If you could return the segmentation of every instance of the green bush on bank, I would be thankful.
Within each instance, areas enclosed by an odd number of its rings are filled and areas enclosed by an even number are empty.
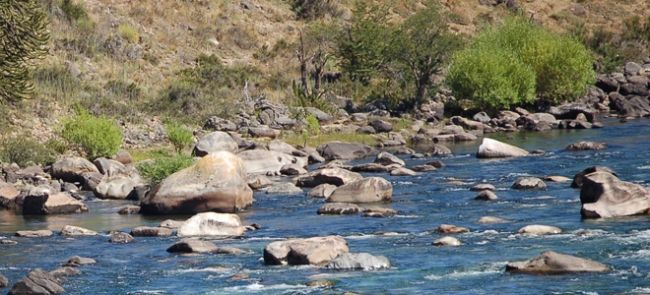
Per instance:
[[[180,154],[182,150],[192,144],[193,140],[193,135],[191,131],[184,126],[177,123],[167,123],[165,127],[166,133],[168,138],[174,147],[176,152]]]
[[[137,169],[143,177],[155,184],[159,183],[170,175],[182,169],[189,167],[193,162],[193,158],[189,156],[181,154],[172,155],[168,154],[158,154],[152,159],[144,161],[137,165]]]
[[[69,144],[76,147],[86,154],[87,158],[94,159],[100,157],[109,157],[115,154],[121,146],[123,138],[120,127],[116,125],[114,121],[106,117],[96,117],[85,111],[80,110],[72,117],[64,120],[61,135]]]
[[[569,37],[554,34],[522,18],[509,18],[504,24],[491,27],[479,34],[467,49],[453,58],[449,72],[455,73],[448,78],[448,82],[457,97],[463,99],[475,99],[480,104],[495,107],[507,107],[530,101],[528,77],[524,68],[529,67],[535,78],[534,88],[537,96],[543,100],[555,103],[573,100],[584,94],[588,86],[594,82],[595,74],[592,66],[593,62],[591,54],[584,45]],[[503,72],[506,66],[516,71],[504,77],[494,78],[493,74]],[[483,93],[492,88],[489,97],[479,98],[472,94]],[[465,84],[471,80],[475,84]],[[524,77],[516,75],[525,73]]]
[[[38,164],[44,165],[53,163],[58,152],[45,145],[31,138],[25,137],[15,137],[13,138],[6,138],[0,142],[0,161],[7,163],[15,163],[22,167]]]

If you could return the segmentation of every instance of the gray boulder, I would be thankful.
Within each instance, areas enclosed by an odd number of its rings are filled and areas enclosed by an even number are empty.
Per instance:
[[[65,158],[54,163],[51,168],[51,173],[52,177],[56,179],[60,179],[67,182],[79,182],[84,183],[84,174],[89,173],[99,173],[99,171],[95,165],[91,162],[83,158],[79,157],[72,157],[70,158]]]
[[[392,197],[392,186],[390,182],[380,177],[369,177],[349,183],[337,188],[326,200],[328,202],[353,203],[369,203],[390,201]]]
[[[601,166],[594,166],[587,168],[580,172],[575,175],[572,182],[571,187],[574,188],[581,188],[584,181],[584,177],[589,174],[596,172],[604,172],[609,173],[615,176],[617,176],[617,175],[614,171],[607,167]]]
[[[97,232],[87,229],[80,227],[69,225],[67,225],[63,227],[61,231],[61,235],[68,236],[92,236],[97,235]]]
[[[22,207],[23,207],[23,215],[41,215],[62,214],[79,213],[88,211],[87,206],[80,201],[72,197],[69,193],[65,192],[52,193],[48,190],[42,190],[32,189],[24,198]]]
[[[213,243],[209,241],[205,241],[196,239],[184,239],[178,242],[177,242],[168,248],[166,252],[175,253],[213,253],[217,251],[218,247]]]
[[[310,197],[317,198],[328,198],[337,187],[335,185],[327,184],[322,184],[313,188],[308,194]]]
[[[56,277],[49,273],[37,268],[33,270],[25,277],[16,283],[11,289],[7,295],[36,294],[41,294],[45,295],[52,294],[60,294],[64,292],[64,288],[60,286],[60,282]]]
[[[192,152],[194,156],[202,157],[208,154],[221,151],[236,152],[238,149],[238,145],[236,141],[227,133],[219,131],[215,131],[201,138],[196,144]]]
[[[506,271],[508,272],[529,274],[546,275],[554,275],[571,273],[594,272],[606,272],[610,269],[605,265],[601,263],[586,259],[550,251],[542,252],[539,256],[538,256],[529,260],[509,263],[506,266]]]
[[[134,240],[133,236],[129,234],[124,232],[115,231],[110,233],[109,238],[109,242],[115,244],[125,244],[133,242]]]
[[[345,169],[339,168],[326,168],[309,172],[311,173],[299,177],[296,181],[296,185],[300,187],[315,187],[322,184],[329,184],[339,186],[359,180],[363,178],[359,173],[352,172]]]
[[[204,213],[200,213],[193,216],[182,224],[178,229],[177,235],[181,237],[196,236],[240,236],[244,234],[245,230],[238,215],[233,214],[209,212]]]
[[[372,148],[366,145],[357,143],[349,143],[334,141],[336,142],[330,142],[322,145],[317,148],[318,152],[327,160],[334,160],[339,159],[346,160],[350,160],[363,158],[367,156],[372,152]]]
[[[477,156],[479,158],[495,158],[518,157],[526,156],[530,153],[522,149],[515,146],[511,145],[488,138],[484,138],[482,144],[479,146]]]
[[[384,256],[375,256],[368,253],[343,253],[327,264],[326,268],[330,269],[339,270],[360,270],[369,271],[373,270],[386,269],[390,268],[390,261]]]
[[[264,260],[267,265],[323,265],[328,263],[340,255],[349,252],[347,242],[344,238],[337,236],[327,236],[325,237],[317,237],[301,239],[291,239],[283,241],[276,241],[267,245],[264,250]]]
[[[534,177],[520,177],[513,183],[512,188],[515,189],[521,190],[542,189],[546,189],[547,186],[542,179]]]
[[[581,213],[583,217],[590,218],[601,218],[648,214],[650,213],[650,192],[647,188],[637,184],[619,180],[615,175],[607,172],[595,172],[584,176],[580,194],[580,199],[582,204]]]
[[[400,166],[404,166],[405,162],[401,159],[398,157],[390,153],[386,152],[383,152],[379,153],[374,161],[376,163],[384,165],[389,165],[396,164]]]
[[[131,230],[131,235],[135,237],[162,237],[171,236],[172,234],[172,229],[167,228],[163,227],[158,227],[138,226],[140,227],[136,227]]]
[[[295,165],[295,167],[305,167],[308,163],[307,157],[298,157],[281,152],[258,149],[253,150],[247,150],[240,153],[237,156],[242,159],[245,169],[246,174],[255,174],[278,175],[281,173],[281,169],[287,165]]]
[[[607,147],[605,143],[588,141],[582,141],[568,145],[565,149],[569,151],[577,151],[596,150],[601,150],[606,148]]]

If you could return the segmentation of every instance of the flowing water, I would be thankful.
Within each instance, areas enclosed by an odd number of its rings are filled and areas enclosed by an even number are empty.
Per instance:
[[[516,191],[509,188],[517,177],[528,175],[536,176],[561,175],[570,177],[588,166],[604,165],[614,169],[622,179],[647,185],[650,180],[650,119],[621,124],[611,121],[603,129],[499,135],[495,137],[530,150],[542,149],[548,152],[543,156],[500,160],[478,160],[474,155],[478,143],[452,146],[455,156],[443,159],[447,167],[413,177],[394,177],[379,173],[394,185],[393,202],[389,206],[399,211],[399,215],[392,218],[370,218],[358,216],[318,216],[316,211],[323,201],[302,196],[268,195],[256,192],[256,202],[249,211],[240,215],[245,223],[259,223],[264,228],[248,233],[242,239],[220,240],[215,243],[250,250],[248,255],[209,255],[187,256],[172,255],[165,251],[177,238],[137,238],[132,244],[120,245],[109,244],[107,236],[68,238],[56,235],[48,238],[16,238],[18,245],[0,245],[0,272],[14,282],[33,268],[53,269],[73,255],[96,258],[98,264],[81,268],[83,274],[71,278],[64,284],[67,294],[336,294],[348,291],[364,294],[633,294],[650,292],[650,220],[647,216],[604,220],[581,220],[579,191],[570,188],[568,183],[549,183],[546,191]],[[394,266],[388,270],[367,272],[338,272],[311,267],[265,266],[261,258],[263,246],[272,241],[289,237],[307,237],[333,234],[345,236],[352,252],[367,252],[388,257]],[[59,229],[67,223],[103,232],[114,229],[127,230],[138,225],[157,225],[163,218],[117,215],[116,210],[126,203],[110,201],[89,201],[90,214],[37,217],[17,216],[0,211],[0,235],[9,236],[19,229]],[[528,259],[546,250],[552,250],[596,260],[612,267],[612,272],[604,274],[576,274],[553,276],[515,275],[503,272],[507,261]],[[470,228],[472,232],[457,235],[464,245],[450,248],[432,246],[431,242],[441,235],[430,231],[444,222]],[[528,237],[515,234],[522,226],[533,223],[559,226],[565,231],[559,235]],[[487,182],[496,185],[499,200],[494,202],[474,201],[475,193],[467,189],[477,182]],[[609,148],[603,151],[565,152],[563,147],[579,140],[607,141]],[[502,224],[478,224],[476,220],[485,215],[499,216],[510,221]],[[330,289],[307,287],[305,283],[316,280],[331,280],[337,285]],[[432,159],[406,159],[408,165],[420,164]],[[244,273],[247,279],[234,280],[231,276]],[[451,177],[467,184],[448,183]]]

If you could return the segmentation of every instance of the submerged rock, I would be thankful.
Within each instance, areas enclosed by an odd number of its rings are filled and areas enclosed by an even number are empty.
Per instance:
[[[493,191],[489,190],[481,190],[474,199],[477,200],[489,201],[493,201],[498,199],[498,197]]]
[[[590,218],[602,218],[646,214],[650,214],[650,190],[638,184],[619,180],[616,176],[610,173],[602,171],[584,175],[580,195],[580,199],[582,204],[581,213],[583,217]]]
[[[442,224],[435,230],[438,232],[444,234],[454,234],[470,232],[468,228],[458,226],[450,224]]]
[[[533,225],[529,225],[525,226],[518,230],[519,235],[520,234],[537,235],[558,234],[562,232],[563,231],[559,228],[554,226],[543,225],[539,225],[535,224]]]
[[[129,234],[124,232],[111,232],[110,234],[109,241],[110,243],[119,244],[126,244],[131,242],[135,239]]]
[[[139,226],[141,227],[136,227],[131,230],[131,235],[135,237],[160,237],[171,236],[172,234],[172,229],[163,227],[157,227]]]
[[[327,264],[326,268],[330,269],[339,270],[360,270],[369,271],[374,270],[385,269],[390,268],[390,261],[384,256],[375,256],[368,253],[343,253]]]
[[[482,144],[479,146],[477,156],[479,158],[497,158],[516,157],[520,157],[530,155],[527,151],[515,146],[511,145],[492,139],[488,138],[484,138]]]
[[[60,294],[65,291],[63,287],[61,287],[59,282],[56,277],[49,273],[38,268],[33,270],[25,277],[16,283],[9,292],[8,295],[31,294]]]
[[[20,237],[32,238],[43,237],[48,237],[53,235],[53,232],[49,230],[26,230],[24,231],[17,231],[15,235],[15,236]]]
[[[393,216],[397,214],[397,211],[393,209],[389,208],[367,208],[363,210],[362,211],[362,216],[365,217],[371,217],[380,218],[389,217]]]
[[[448,236],[445,236],[434,241],[432,244],[436,246],[451,246],[455,247],[456,246],[460,246],[461,244],[460,240],[459,240],[456,238]]]
[[[349,203],[326,203],[318,209],[317,213],[323,215],[344,215],[355,214],[359,213],[361,209],[358,205]]]
[[[178,229],[177,235],[181,237],[192,236],[240,236],[244,234],[245,230],[244,226],[241,223],[239,216],[233,214],[209,212],[200,213],[193,216],[182,224]]]
[[[358,180],[347,184],[337,188],[326,200],[328,202],[357,203],[366,203],[390,201],[392,197],[392,186],[390,182],[380,177],[370,177],[364,179]]]
[[[606,272],[610,269],[605,265],[601,263],[586,259],[550,251],[540,253],[540,255],[527,261],[513,262],[506,264],[506,271],[510,272],[530,274],[553,275],[570,273],[591,272]]]
[[[291,239],[284,241],[276,241],[267,245],[264,250],[264,260],[267,265],[303,265],[307,264],[314,265],[321,265],[329,262],[340,255],[349,251],[346,240],[338,236],[327,236],[325,237],[317,237],[301,239]]]
[[[76,256],[72,256],[74,257],[69,258],[65,264],[63,265],[65,266],[74,267],[86,265],[91,265],[96,263],[96,260],[91,258]]]
[[[123,207],[118,210],[118,214],[123,215],[127,215],[136,214],[140,212],[140,206],[134,205],[128,205]]]
[[[606,148],[608,146],[604,143],[588,141],[581,141],[579,142],[568,145],[565,149],[568,151],[577,151],[596,150],[601,150]]]
[[[87,229],[80,227],[69,225],[67,225],[63,227],[61,231],[61,235],[68,236],[92,236],[97,235],[97,232]]]
[[[547,185],[544,182],[544,181],[538,178],[534,177],[520,177],[513,183],[512,188],[515,189],[523,190],[538,189],[546,189]]]
[[[167,252],[174,253],[213,253],[217,251],[218,247],[213,243],[209,241],[205,241],[196,239],[184,239],[174,244],[167,249]]]
[[[570,178],[563,176],[548,176],[544,177],[544,180],[552,182],[560,183],[565,182],[571,181],[571,178]]]
[[[491,216],[484,216],[480,218],[479,217],[478,223],[483,224],[487,224],[504,223],[508,222],[508,221],[499,217]]]
[[[60,267],[56,269],[49,272],[49,274],[50,274],[55,277],[60,281],[64,279],[66,277],[79,275],[82,272],[75,267],[67,266],[63,266],[65,267]]]
[[[253,201],[253,193],[247,183],[243,163],[238,157],[231,153],[222,151],[210,154],[202,158],[192,165],[171,175],[162,181],[141,203],[141,212],[147,214],[190,214],[209,211],[225,212],[229,213],[239,211],[249,207]]]

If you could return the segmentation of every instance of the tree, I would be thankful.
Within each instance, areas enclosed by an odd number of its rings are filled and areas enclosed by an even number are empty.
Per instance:
[[[337,30],[327,23],[319,22],[313,22],[305,30],[300,32],[299,39],[296,50],[296,57],[299,63],[300,73],[300,86],[294,86],[294,91],[299,98],[305,100],[309,100],[312,104],[321,97],[323,93],[322,84],[323,75],[325,74],[326,66],[333,60],[334,42],[334,35]],[[309,83],[313,78],[313,84]]]
[[[30,79],[30,73],[29,69],[33,61],[44,56],[47,51],[45,47],[50,39],[46,28],[47,24],[46,15],[36,0],[0,0],[0,26],[2,30],[0,34],[0,99],[6,101],[17,101],[27,97],[33,89]]]
[[[407,80],[407,84],[414,85],[414,91],[409,104],[415,107],[421,104],[426,97],[427,91],[432,83],[432,76],[439,71],[441,67],[447,63],[453,53],[461,44],[461,39],[449,32],[446,20],[439,14],[439,7],[431,2],[427,8],[419,11],[404,22],[394,34],[390,48],[390,55],[393,59],[394,70]]]

